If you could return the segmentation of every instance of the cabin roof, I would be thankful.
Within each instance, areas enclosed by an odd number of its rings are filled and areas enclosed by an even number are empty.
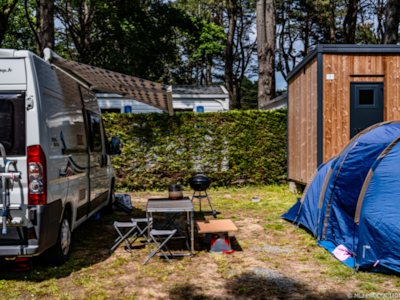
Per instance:
[[[359,54],[372,53],[379,53],[383,54],[394,53],[400,53],[400,45],[387,44],[383,45],[373,45],[369,44],[367,45],[345,44],[318,44],[287,76],[286,81],[287,81],[292,77],[299,71],[313,58],[319,53],[330,53],[328,54],[336,53],[340,54],[347,53]]]
[[[196,94],[198,95],[203,94],[222,95],[227,94],[222,88],[221,86],[211,85],[172,85],[172,93],[175,94]]]

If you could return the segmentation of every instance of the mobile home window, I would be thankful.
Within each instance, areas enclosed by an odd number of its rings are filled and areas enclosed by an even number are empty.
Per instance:
[[[101,131],[100,124],[101,120],[99,115],[95,113],[88,111],[87,110],[90,130],[90,148],[91,152],[102,152],[102,144]]]
[[[25,140],[25,100],[24,93],[16,93],[12,94],[8,93],[6,94],[0,94],[0,143],[4,146],[7,155],[15,155],[19,156],[25,155],[25,147],[26,149]]]
[[[374,90],[372,89],[360,89],[359,92],[359,105],[373,105],[374,103]]]
[[[102,107],[101,112],[104,113],[121,113],[121,109],[119,108],[105,108],[103,109]]]

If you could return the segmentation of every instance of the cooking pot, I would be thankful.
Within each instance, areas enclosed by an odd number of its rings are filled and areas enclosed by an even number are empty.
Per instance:
[[[182,199],[183,195],[182,190],[182,186],[178,184],[170,184],[169,187],[169,199],[173,200]]]
[[[196,191],[206,191],[210,186],[212,182],[211,178],[205,176],[203,172],[197,172],[195,176],[194,177],[189,179],[189,183],[191,187],[192,188]]]

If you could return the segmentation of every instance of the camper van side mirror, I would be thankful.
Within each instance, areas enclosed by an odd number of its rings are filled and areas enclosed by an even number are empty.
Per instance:
[[[111,153],[111,155],[116,156],[121,154],[121,151],[122,145],[119,138],[117,138],[113,137],[110,145]]]

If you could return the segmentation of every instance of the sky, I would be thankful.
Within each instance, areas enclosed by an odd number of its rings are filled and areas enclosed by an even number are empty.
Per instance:
[[[288,89],[287,88],[287,83],[281,73],[282,72],[275,72],[276,80],[276,90]]]

